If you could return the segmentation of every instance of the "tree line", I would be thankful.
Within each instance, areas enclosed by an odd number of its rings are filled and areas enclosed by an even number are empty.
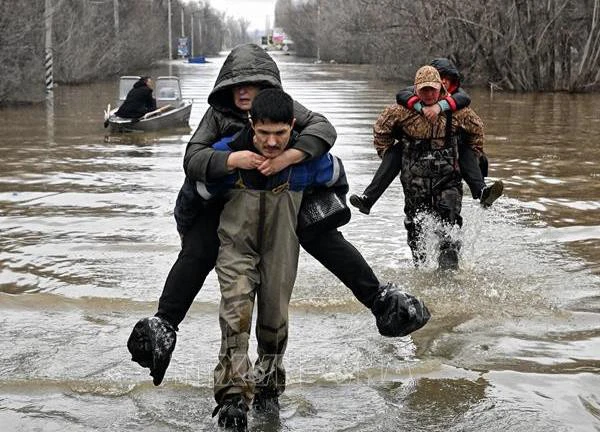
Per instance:
[[[52,18],[53,72],[55,83],[76,84],[149,68],[154,61],[168,58],[168,0],[51,0]],[[45,2],[41,0],[23,2],[11,0],[0,0],[0,100],[0,104],[25,103],[43,100],[45,91],[44,73],[45,43]],[[176,56],[177,40],[182,30],[182,9],[183,13],[183,30],[187,38],[191,36],[192,14],[194,25],[194,54],[212,55],[217,53],[227,46],[233,46],[248,41],[247,29],[249,24],[246,19],[232,19],[211,7],[209,1],[189,1],[171,0],[172,54]]]
[[[379,73],[389,77],[401,77],[409,79],[419,65],[429,62],[431,57],[450,57],[472,84],[484,84],[508,90],[523,91],[586,91],[599,89],[600,75],[600,0],[309,0],[277,0],[275,20],[293,39],[300,54],[338,62],[375,64]]]
[[[514,91],[597,91],[600,84],[600,0],[363,0],[276,0],[275,21],[295,42],[297,54],[344,63],[373,64],[379,77],[410,81],[416,68],[433,57],[444,56],[453,60],[471,85],[480,84]],[[52,0],[54,75],[55,82],[70,84],[81,83],[147,68],[155,61],[167,58],[168,0]],[[44,42],[45,2],[40,0],[26,2],[0,1],[0,104],[40,101],[44,96]],[[210,1],[171,0],[172,36],[171,45],[174,53],[182,26],[180,10],[184,10],[183,31],[190,38],[193,13],[195,54],[212,55],[227,47],[250,41],[248,20],[230,18],[210,6]]]

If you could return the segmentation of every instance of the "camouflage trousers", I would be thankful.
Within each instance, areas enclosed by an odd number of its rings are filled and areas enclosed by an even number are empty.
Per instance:
[[[214,398],[219,403],[228,395],[241,394],[249,404],[258,387],[281,394],[285,387],[285,372],[283,360],[288,338],[288,307],[297,272],[299,245],[296,233],[296,223],[303,192],[275,192],[243,189],[230,191],[230,196],[222,212],[218,231],[220,244],[216,267],[221,293],[219,317],[221,332],[221,347],[219,355],[219,362],[214,371]],[[248,344],[255,300],[257,304],[256,334],[258,349],[258,356],[253,369],[248,356]]]
[[[407,242],[411,250],[415,264],[425,261],[424,249],[419,245],[422,239],[423,229],[420,218],[416,217],[421,213],[427,213],[449,225],[462,226],[462,219],[461,215],[463,190],[461,177],[455,152],[439,151],[432,154],[405,150],[402,163],[401,180],[405,197],[405,203],[404,207],[405,217],[404,224],[407,230]],[[440,237],[440,251],[450,248],[458,252],[461,244],[457,241],[453,241],[444,231],[436,232]]]

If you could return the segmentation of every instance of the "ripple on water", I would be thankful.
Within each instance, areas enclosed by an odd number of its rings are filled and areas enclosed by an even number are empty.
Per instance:
[[[280,423],[274,425],[251,415],[252,430],[329,430],[559,431],[594,427],[598,421],[598,319],[598,278],[591,272],[600,260],[598,244],[598,150],[587,138],[599,134],[593,117],[598,98],[577,96],[497,94],[492,102],[486,93],[473,89],[474,104],[485,121],[491,176],[505,180],[505,194],[486,212],[466,195],[463,203],[464,229],[451,233],[463,242],[459,272],[436,272],[434,255],[420,270],[413,267],[403,226],[401,186],[395,181],[367,217],[354,211],[352,222],[341,231],[361,251],[383,282],[389,280],[424,299],[433,315],[426,327],[405,338],[379,337],[372,314],[355,300],[351,292],[304,252],[290,311],[290,335],[285,359],[289,386],[283,396]],[[154,313],[164,280],[180,248],[171,213],[183,175],[180,161],[191,132],[106,136],[99,120],[66,125],[79,114],[93,120],[99,110],[89,100],[112,100],[115,83],[76,87],[76,99],[58,88],[57,123],[53,135],[47,134],[44,112],[38,107],[3,111],[11,126],[2,138],[3,169],[0,178],[0,285],[1,331],[0,338],[0,421],[7,430],[214,430],[212,378],[220,343],[218,318],[219,291],[215,275],[210,276],[178,333],[178,343],[163,386],[153,387],[146,370],[131,362],[125,344],[135,320]],[[339,136],[333,151],[344,158],[352,193],[361,193],[380,162],[372,149],[372,124],[382,107],[392,102],[398,83],[372,81],[359,66],[319,65],[281,59],[280,66],[287,91],[309,108],[326,115],[336,127]],[[177,63],[185,95],[193,99],[192,129],[199,123],[223,56],[203,66]],[[530,110],[541,101],[545,110]],[[250,351],[255,356],[254,337]]]

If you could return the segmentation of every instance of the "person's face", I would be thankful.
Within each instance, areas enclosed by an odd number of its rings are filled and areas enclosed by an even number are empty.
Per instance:
[[[149,77],[146,81],[147,88],[148,87],[152,89],[154,89],[154,84],[152,79],[150,78]]]
[[[233,87],[233,92],[234,102],[235,106],[242,111],[249,111],[251,107],[252,101],[259,91],[259,87],[255,85],[241,85]]]
[[[453,85],[453,80],[450,78],[446,76],[442,77],[441,78],[442,83],[444,87],[444,88],[448,89],[452,87]]]
[[[437,103],[440,95],[440,89],[439,89],[433,87],[427,86],[417,90],[417,95],[424,105],[428,106]]]
[[[295,120],[295,118],[291,124],[281,122],[261,121],[251,124],[254,131],[253,143],[257,150],[264,156],[269,159],[277,157],[284,152],[289,141]]]

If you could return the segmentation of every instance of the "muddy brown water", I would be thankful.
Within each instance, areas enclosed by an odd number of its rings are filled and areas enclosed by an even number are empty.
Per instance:
[[[250,416],[250,431],[600,431],[600,224],[600,145],[600,99],[594,95],[490,93],[472,89],[473,106],[485,121],[491,179],[503,178],[506,193],[490,210],[483,210],[465,194],[461,271],[442,275],[430,265],[417,270],[412,265],[402,222],[402,191],[399,183],[392,185],[368,217],[357,212],[343,232],[365,256],[383,281],[392,280],[425,300],[434,316],[428,325],[408,338],[392,339],[378,336],[373,318],[335,278],[304,252],[291,305],[291,334],[285,361],[289,380],[278,423]],[[174,73],[182,77],[184,97],[194,100],[190,129],[148,134],[107,135],[102,125],[102,109],[116,94],[116,81],[56,89],[52,117],[44,105],[0,110],[0,429],[9,431],[172,430],[213,430],[212,374],[219,346],[217,281],[212,273],[179,330],[177,347],[163,385],[155,389],[146,371],[130,361],[125,342],[136,319],[153,314],[165,278],[180,248],[171,211],[183,177],[182,156],[187,142],[206,109],[206,99],[224,57],[216,57],[202,65],[177,62],[149,71],[154,75]],[[307,107],[325,114],[339,131],[334,153],[343,157],[353,193],[363,190],[379,163],[371,144],[371,127],[377,115],[403,83],[375,82],[362,67],[314,63],[286,56],[277,56],[286,90]]]

